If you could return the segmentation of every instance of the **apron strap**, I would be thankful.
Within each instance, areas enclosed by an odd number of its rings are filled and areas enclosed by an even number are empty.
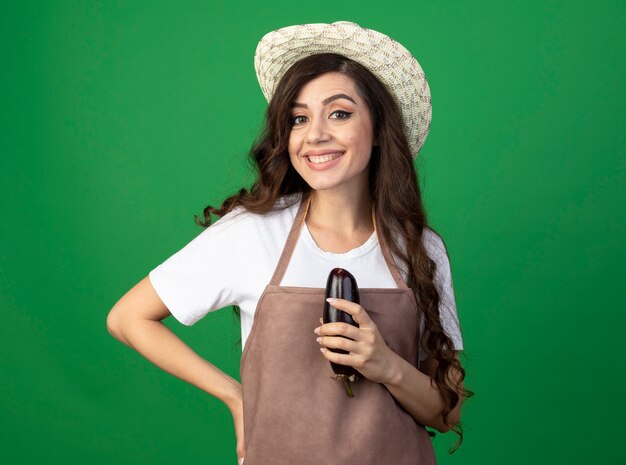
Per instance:
[[[287,240],[284,245],[282,253],[270,282],[270,285],[278,286],[282,280],[291,257],[301,230],[305,216],[310,204],[310,193],[303,193],[300,205],[297,213],[295,217],[290,231]]]
[[[380,245],[383,256],[386,262],[390,272],[395,281],[398,288],[406,289],[410,287],[405,283],[405,282],[401,275],[398,267],[395,262],[393,258],[390,250],[386,242],[381,235],[378,234],[378,230],[376,221],[375,210],[376,209],[372,208],[372,219],[377,239]]]
[[[282,252],[281,256],[278,262],[269,285],[279,286],[284,275],[298,239],[307,213],[310,205],[311,199],[310,191],[302,194],[301,202]],[[374,206],[372,206],[372,220],[376,236],[379,243],[385,260],[392,276],[398,288],[404,289],[408,289],[407,285],[404,281],[395,263],[391,253],[382,237],[378,235],[378,231]]]

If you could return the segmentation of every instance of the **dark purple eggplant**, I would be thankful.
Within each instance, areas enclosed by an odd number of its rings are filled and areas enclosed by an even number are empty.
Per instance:
[[[326,292],[326,298],[333,298],[344,299],[356,303],[360,303],[358,288],[355,277],[345,269],[339,268],[334,268],[329,274],[327,281]],[[350,397],[354,397],[352,390],[351,383],[358,379],[357,371],[351,366],[330,362],[332,369],[335,374],[332,378],[336,380],[342,380],[347,393]],[[325,300],[324,302],[323,323],[342,322],[358,327],[358,323],[354,320],[350,314],[336,308],[331,305]],[[329,348],[329,350],[335,353],[346,354],[350,352],[341,349]]]

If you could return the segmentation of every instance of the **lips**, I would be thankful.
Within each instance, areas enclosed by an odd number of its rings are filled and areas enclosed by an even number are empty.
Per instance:
[[[313,163],[322,163],[330,161],[338,158],[343,155],[343,152],[328,152],[326,153],[312,155],[314,154],[304,155],[308,160]]]
[[[344,151],[339,151],[325,150],[327,151],[307,152],[303,155],[306,162],[307,166],[316,171],[320,171],[332,168],[338,164],[345,153]]]

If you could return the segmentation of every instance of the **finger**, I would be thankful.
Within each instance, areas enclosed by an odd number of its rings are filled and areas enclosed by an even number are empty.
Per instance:
[[[372,323],[372,321],[369,316],[360,304],[343,299],[337,299],[329,298],[325,300],[327,300],[330,304],[336,308],[346,312],[350,314],[353,318],[360,326],[364,325],[368,325]]]
[[[323,336],[344,336],[355,340],[359,338],[360,333],[361,329],[354,326],[350,324],[342,322],[325,323],[317,329],[319,329],[318,335]]]
[[[343,337],[337,336],[323,336],[316,339],[319,344],[324,347],[332,348],[337,349],[341,349],[351,353],[356,353],[358,347],[358,343],[352,340]]]
[[[353,366],[354,358],[349,355],[351,354],[341,354],[335,353],[327,349],[328,348],[321,347],[320,350],[325,358],[328,360],[341,365]]]

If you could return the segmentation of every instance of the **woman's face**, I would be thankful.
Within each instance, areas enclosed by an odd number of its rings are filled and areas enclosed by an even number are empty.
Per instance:
[[[353,80],[344,74],[333,72],[324,74],[306,83],[299,92],[292,107],[291,128],[288,147],[291,163],[304,180],[315,190],[339,189],[346,193],[358,194],[368,187],[368,171],[373,142],[373,127],[369,109],[359,94]]]

